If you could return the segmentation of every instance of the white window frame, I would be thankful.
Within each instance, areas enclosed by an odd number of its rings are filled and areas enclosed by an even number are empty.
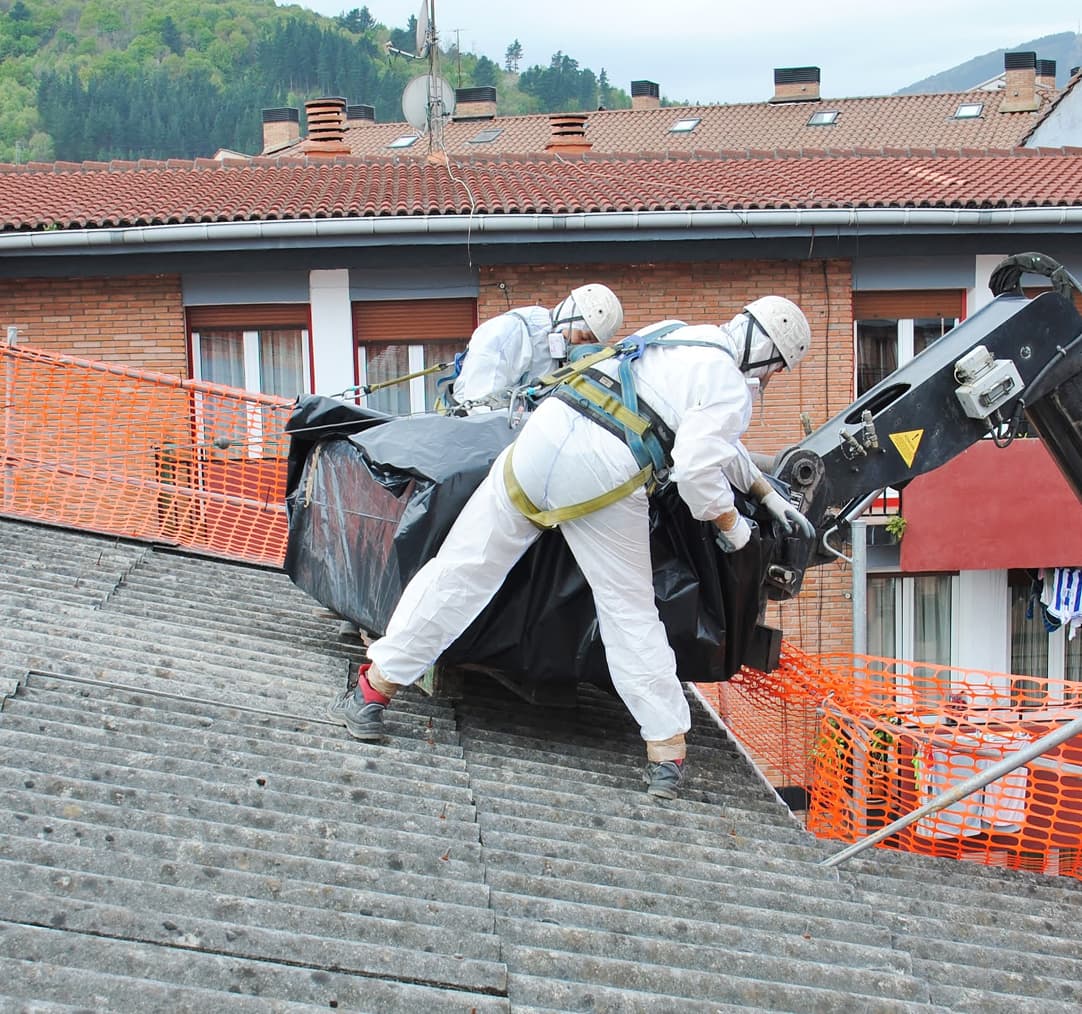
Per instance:
[[[263,393],[260,388],[261,365],[259,348],[261,329],[242,329],[242,354],[244,390],[253,393]],[[249,404],[246,411],[247,425],[246,457],[259,458],[263,456],[263,418],[261,408],[255,404]],[[311,390],[311,371],[308,328],[300,328],[302,348],[302,372],[303,394]],[[193,377],[203,382],[200,340],[200,332],[193,329],[191,333]],[[202,395],[196,391],[194,399],[195,422],[199,432],[203,431],[203,414]],[[221,330],[235,330],[224,325]],[[271,325],[264,330],[276,330]]]
[[[423,414],[432,410],[425,405],[426,384],[424,375],[412,378],[408,383],[410,414]],[[425,369],[425,343],[407,342],[407,372],[414,373]],[[366,342],[358,342],[357,347],[357,373],[362,387],[368,383],[367,358]]]
[[[892,571],[877,571],[867,577],[890,577],[895,579],[894,616],[894,630],[896,650],[895,658],[921,664],[921,660],[915,658],[915,610],[914,606],[915,580],[919,575],[908,575]],[[960,617],[959,612],[960,590],[960,575],[953,572],[950,576],[951,605],[949,618],[950,626],[950,657],[948,663],[926,663],[930,665],[948,665],[953,669],[960,655]],[[900,674],[894,677],[895,696],[900,707],[909,707],[913,706],[913,695],[907,688],[908,674]],[[944,689],[945,694],[950,692],[949,683]],[[868,623],[866,615],[863,622]]]
[[[261,365],[259,351],[259,338],[262,330],[279,330],[275,326],[264,329],[243,329],[242,334],[242,355],[244,378],[244,390],[255,393],[263,393],[260,388]],[[302,347],[302,368],[303,392],[311,391],[311,365],[309,351],[309,333],[307,328],[300,328]],[[194,379],[203,381],[201,365],[200,332],[194,329],[191,334]],[[223,326],[221,330],[234,330],[227,326]]]

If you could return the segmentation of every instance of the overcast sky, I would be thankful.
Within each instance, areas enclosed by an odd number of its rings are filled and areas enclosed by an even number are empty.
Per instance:
[[[658,82],[663,97],[695,103],[764,101],[773,93],[773,68],[819,66],[823,97],[884,95],[977,56],[1051,34],[1080,31],[1080,15],[1072,3],[1033,4],[1011,0],[914,0],[881,6],[868,0],[831,0],[827,5],[806,0],[742,0],[542,0],[536,2],[481,0],[436,0],[436,23],[442,49],[458,40],[462,51],[484,55],[502,65],[506,48],[517,38],[523,47],[522,69],[535,64],[547,65],[557,50],[598,74],[604,68],[611,83],[629,92],[632,79]],[[423,7],[422,0],[308,0],[300,5],[329,16],[366,5],[374,18],[389,27],[404,27]],[[457,86],[451,66],[442,75]]]

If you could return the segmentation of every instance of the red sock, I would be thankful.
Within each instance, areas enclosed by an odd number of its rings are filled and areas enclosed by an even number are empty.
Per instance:
[[[367,676],[367,672],[371,667],[371,663],[366,663],[359,666],[357,685],[366,704],[375,703],[379,703],[385,706],[390,704],[390,698],[374,689],[369,682]]]

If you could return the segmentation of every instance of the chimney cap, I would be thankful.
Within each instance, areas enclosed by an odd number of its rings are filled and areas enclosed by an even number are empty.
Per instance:
[[[463,102],[467,103],[496,102],[496,86],[474,86],[470,87],[455,88],[455,104]]]
[[[374,106],[365,104],[352,104],[346,106],[346,118],[350,121],[360,120],[367,121],[375,121],[375,111]]]
[[[299,123],[300,119],[300,113],[298,108],[292,107],[280,107],[276,108],[266,108],[262,110],[262,123],[285,122],[294,122]]]
[[[652,81],[646,80],[631,81],[631,93],[632,97],[643,96],[658,98],[660,94],[659,85]]]
[[[1056,60],[1052,59],[1038,59],[1036,62],[1036,68],[1038,76],[1049,77],[1055,77],[1057,64]]]
[[[774,84],[820,83],[820,67],[811,67],[775,68],[774,73]]]
[[[1008,52],[1004,54],[1004,67],[1006,70],[1017,69],[1028,69],[1036,67],[1036,55],[1035,51],[1024,51],[1020,52]]]

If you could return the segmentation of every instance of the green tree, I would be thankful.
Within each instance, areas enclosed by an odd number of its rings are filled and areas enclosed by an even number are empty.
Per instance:
[[[523,48],[517,37],[507,48],[504,55],[504,66],[506,71],[513,73],[517,73],[523,54]]]
[[[471,77],[474,85],[479,86],[495,86],[499,84],[499,69],[493,61],[485,56],[481,56],[476,61]]]
[[[354,34],[362,34],[373,28],[376,23],[367,6],[359,9],[355,8],[347,13],[342,13],[334,19],[336,24]]]

